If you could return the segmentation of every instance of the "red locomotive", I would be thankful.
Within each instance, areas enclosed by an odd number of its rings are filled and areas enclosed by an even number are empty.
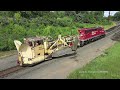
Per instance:
[[[106,33],[104,29],[105,28],[99,27],[95,28],[83,28],[78,30],[79,34],[80,46],[82,46],[88,43],[99,39],[105,37]]]

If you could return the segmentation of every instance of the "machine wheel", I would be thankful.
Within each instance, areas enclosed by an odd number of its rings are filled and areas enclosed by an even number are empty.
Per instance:
[[[89,38],[88,43],[90,43],[90,39]]]
[[[84,41],[80,41],[80,46],[83,47],[84,45]]]
[[[89,40],[86,40],[84,44],[87,45],[89,42]]]
[[[80,43],[79,41],[77,47],[79,48],[80,47]]]
[[[103,38],[106,36],[104,33]]]
[[[23,66],[23,62],[19,62],[19,65],[22,66]]]
[[[18,64],[21,66],[24,66],[23,61],[23,60],[19,61],[18,60]]]
[[[47,58],[50,60],[52,60],[52,55],[51,55]]]

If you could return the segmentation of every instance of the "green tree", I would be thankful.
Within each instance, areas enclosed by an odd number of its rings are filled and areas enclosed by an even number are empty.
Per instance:
[[[116,12],[113,17],[113,20],[118,21],[120,21],[120,11],[118,12]]]

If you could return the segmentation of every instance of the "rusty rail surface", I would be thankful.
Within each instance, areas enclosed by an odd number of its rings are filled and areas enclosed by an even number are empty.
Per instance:
[[[0,78],[6,77],[7,76],[12,73],[14,73],[24,68],[22,67],[21,67],[18,65],[13,67],[0,71]]]

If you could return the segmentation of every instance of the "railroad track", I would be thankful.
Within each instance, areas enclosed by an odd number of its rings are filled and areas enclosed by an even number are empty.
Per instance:
[[[0,71],[0,78],[3,78],[8,76],[9,74],[14,73],[18,71],[23,69],[25,67],[21,67],[18,65],[13,67]]]
[[[118,26],[115,26],[106,31],[108,36],[116,32],[120,27],[120,25],[116,25]],[[119,32],[119,31],[118,30],[118,32]]]
[[[13,67],[0,71],[0,78],[3,78],[8,76],[9,74],[16,73],[19,71],[24,69],[26,67],[22,67],[18,65]],[[107,36],[108,36],[117,31],[120,27],[120,25],[113,27],[106,31],[107,32]]]

